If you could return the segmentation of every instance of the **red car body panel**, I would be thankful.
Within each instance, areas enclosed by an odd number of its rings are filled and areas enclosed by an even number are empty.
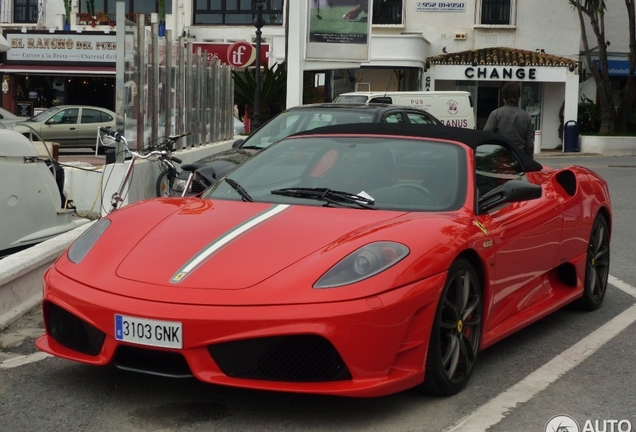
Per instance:
[[[586,250],[594,217],[602,211],[611,222],[611,209],[607,184],[592,172],[578,166],[527,173],[527,180],[543,187],[542,198],[509,204],[498,211],[474,215],[476,180],[469,175],[465,203],[459,210],[440,213],[392,211],[370,211],[297,205],[279,207],[275,204],[203,199],[155,199],[125,207],[107,217],[112,223],[79,265],[72,263],[64,253],[44,277],[44,314],[48,332],[35,343],[40,350],[65,358],[96,365],[112,364],[118,346],[137,346],[115,339],[115,314],[183,323],[183,345],[182,349],[152,348],[158,351],[181,353],[194,377],[210,383],[269,390],[368,397],[389,394],[415,386],[424,380],[427,351],[433,320],[450,265],[460,255],[472,257],[483,286],[483,324],[482,349],[583,295]],[[352,375],[350,379],[322,382],[291,382],[233,377],[224,373],[209,353],[208,346],[229,342],[279,335],[318,335],[331,343]],[[393,267],[370,278],[338,288],[316,289],[313,284],[328,270],[361,246],[380,241],[391,241],[407,245],[410,253]],[[59,343],[48,324],[53,304],[106,334],[97,355],[84,354]],[[274,209],[277,213],[237,234],[200,262],[180,280],[182,272],[191,261],[245,224]],[[557,273],[562,264],[575,268],[576,283],[567,285]],[[468,157],[469,173],[476,168]]]

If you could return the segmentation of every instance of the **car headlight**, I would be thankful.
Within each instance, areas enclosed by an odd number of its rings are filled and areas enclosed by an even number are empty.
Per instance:
[[[346,257],[328,271],[314,284],[314,288],[329,288],[342,286],[358,282],[373,276],[389,268],[399,262],[409,254],[409,249],[405,246],[401,244],[393,242],[376,242],[362,247]]]
[[[176,178],[173,183],[172,189],[172,193],[175,195],[181,195],[181,194],[186,186],[187,183],[187,179],[184,179]]]
[[[97,241],[109,226],[111,222],[109,219],[101,219],[94,224],[77,239],[70,247],[67,254],[69,260],[78,265],[85,257],[92,247]]]

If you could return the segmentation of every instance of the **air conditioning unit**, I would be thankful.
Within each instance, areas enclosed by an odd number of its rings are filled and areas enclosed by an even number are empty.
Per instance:
[[[456,32],[454,38],[456,40],[466,40],[467,38],[467,34],[464,32]]]

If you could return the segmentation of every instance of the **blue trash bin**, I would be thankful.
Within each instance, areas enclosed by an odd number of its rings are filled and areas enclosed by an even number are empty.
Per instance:
[[[564,134],[563,138],[564,148],[564,152],[580,152],[579,127],[579,123],[573,120],[567,121],[564,126]]]

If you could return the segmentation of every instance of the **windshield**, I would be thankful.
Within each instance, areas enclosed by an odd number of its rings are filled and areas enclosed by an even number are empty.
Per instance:
[[[332,108],[316,108],[312,109],[293,110],[284,112],[275,117],[264,125],[250,136],[240,147],[251,147],[264,148],[290,135],[319,127],[340,124],[363,123],[372,123],[374,118],[374,113],[364,110],[359,110]]]
[[[46,119],[64,107],[57,106],[59,107],[53,107],[41,112],[35,116],[28,119],[26,120],[37,122],[42,121]]]
[[[374,138],[330,135],[293,137],[283,140],[245,162],[227,175],[228,181],[221,181],[205,193],[206,198],[333,207],[345,207],[358,210],[364,209],[414,211],[443,211],[459,209],[465,197],[466,171],[466,153],[462,146],[422,139],[390,137]]]

